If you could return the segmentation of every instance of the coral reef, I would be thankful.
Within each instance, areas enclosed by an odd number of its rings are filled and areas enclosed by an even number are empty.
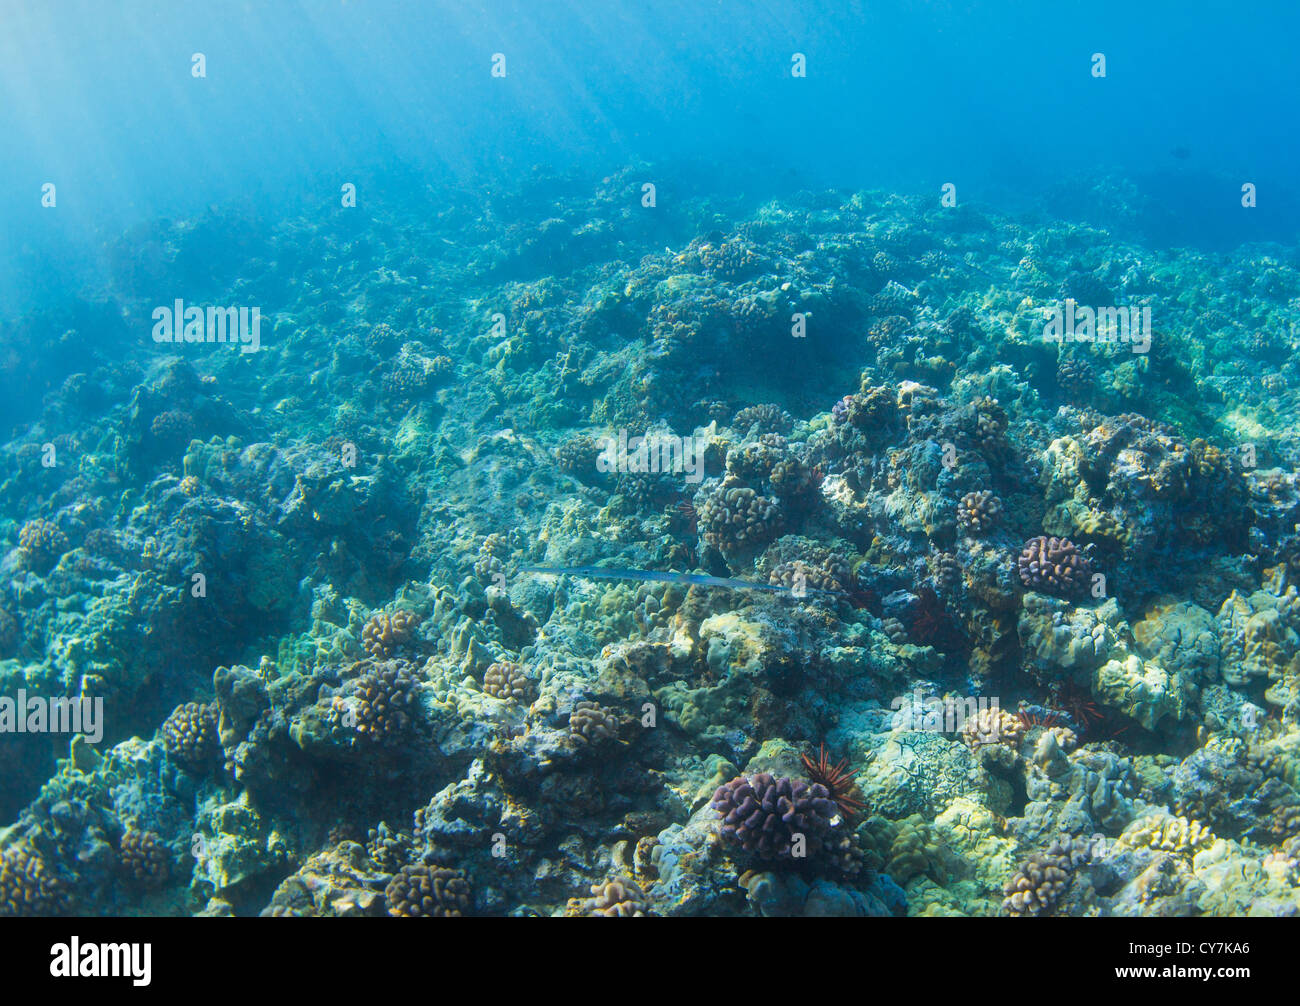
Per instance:
[[[0,914],[377,917],[508,916],[1295,915],[1300,909],[1300,453],[1293,309],[1300,282],[1295,256],[1257,245],[1213,256],[1146,246],[1080,221],[938,208],[931,199],[873,192],[798,192],[760,202],[711,192],[665,165],[658,212],[635,212],[644,166],[517,191],[465,188],[455,204],[373,205],[346,240],[310,212],[266,231],[230,290],[264,296],[264,352],[255,358],[200,344],[138,360],[105,350],[76,368],[64,355],[14,365],[49,390],[15,419],[0,477],[0,727],[8,756],[0,793]],[[1044,339],[1043,314],[1065,299],[1158,309],[1151,351]],[[103,738],[15,730],[19,717],[70,714],[82,698],[104,700]],[[148,320],[153,301],[127,286],[86,322],[118,335]],[[158,225],[152,240],[204,261],[196,220]]]

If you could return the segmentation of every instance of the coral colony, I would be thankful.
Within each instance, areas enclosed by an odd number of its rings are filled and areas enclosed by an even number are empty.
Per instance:
[[[1156,247],[1059,213],[1016,216],[948,203],[936,192],[783,188],[755,200],[712,189],[675,164],[633,162],[610,174],[538,172],[516,188],[465,183],[455,194],[369,192],[366,215],[306,208],[249,230],[231,267],[227,229],[204,217],[126,232],[104,251],[117,268],[103,311],[56,312],[5,331],[4,377],[45,397],[8,401],[0,496],[0,915],[345,916],[1291,916],[1300,911],[1300,383],[1295,324],[1300,258],[1261,244],[1212,253]],[[74,940],[59,963],[65,974],[148,971]],[[1123,217],[1129,190],[1109,179],[1087,194]]]

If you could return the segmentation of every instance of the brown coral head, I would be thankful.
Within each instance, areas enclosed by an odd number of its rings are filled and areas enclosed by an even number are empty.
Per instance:
[[[186,769],[193,772],[201,772],[210,767],[220,749],[215,712],[210,705],[190,702],[176,708],[163,724],[161,731],[164,746],[169,757]]]
[[[530,702],[535,693],[534,682],[519,664],[505,661],[492,663],[484,672],[483,691],[489,695],[502,700],[523,703]]]
[[[420,616],[414,612],[402,609],[390,613],[377,611],[367,622],[362,631],[362,640],[365,650],[376,660],[386,659],[393,656],[401,647],[409,643],[421,621]]]
[[[605,882],[591,885],[591,897],[584,899],[572,899],[565,913],[572,917],[645,917],[650,914],[649,899],[635,881],[621,876]]]
[[[24,840],[0,849],[0,917],[48,916],[68,913],[72,907],[71,891],[66,883],[54,874],[42,856]]]
[[[972,536],[985,534],[994,529],[1000,519],[1003,507],[1001,500],[989,490],[982,490],[967,493],[962,497],[958,507],[957,519],[960,528],[965,533]]]
[[[195,430],[195,422],[193,416],[184,410],[174,409],[162,412],[155,416],[150,425],[150,433],[156,443],[167,447],[180,447],[188,443]]]
[[[698,502],[698,525],[704,540],[726,554],[736,554],[759,546],[776,537],[784,521],[783,513],[778,500],[760,495],[751,488],[724,484]]]
[[[463,871],[435,865],[416,864],[402,867],[392,878],[384,891],[388,915],[395,917],[463,917],[469,913],[472,906],[470,885]]]
[[[582,744],[597,744],[617,739],[619,731],[619,723],[617,715],[614,711],[595,702],[583,700],[575,704],[569,719],[570,737]]]
[[[158,834],[131,826],[123,835],[119,845],[119,862],[122,873],[135,884],[145,887],[157,887],[166,881],[170,868],[170,852]]]
[[[403,661],[395,660],[376,663],[362,662],[363,673],[351,683],[350,700],[335,699],[335,715],[346,723],[343,711],[350,706],[353,720],[352,725],[357,734],[379,744],[392,744],[400,741],[412,725],[418,682],[411,666]]]
[[[68,539],[54,522],[41,519],[27,521],[20,530],[18,539],[19,559],[22,565],[39,573],[45,573],[68,548]]]

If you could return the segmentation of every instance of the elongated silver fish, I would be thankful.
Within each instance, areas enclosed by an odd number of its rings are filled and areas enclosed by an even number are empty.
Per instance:
[[[519,571],[555,575],[570,575],[588,578],[681,583],[741,589],[754,589],[779,592],[794,593],[790,587],[732,578],[717,577],[703,574],[665,572],[659,571],[587,566],[581,567],[555,567],[521,566]],[[846,592],[806,587],[804,593],[848,596]]]

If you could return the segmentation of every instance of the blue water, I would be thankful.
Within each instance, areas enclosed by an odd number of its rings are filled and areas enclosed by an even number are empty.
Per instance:
[[[436,188],[526,177],[537,165],[596,174],[636,161],[691,161],[720,185],[769,192],[800,184],[924,191],[952,181],[965,201],[1030,202],[1067,176],[1113,170],[1138,181],[1170,211],[1160,219],[1169,241],[1224,246],[1246,239],[1294,237],[1300,218],[1292,191],[1300,141],[1294,126],[1300,8],[1291,3],[976,3],[642,0],[635,2],[346,2],[161,4],[147,0],[105,4],[92,0],[4,1],[0,21],[0,318],[24,313],[34,297],[51,296],[102,277],[104,239],[139,221],[234,204],[263,219],[333,198],[343,180],[365,180],[364,198],[414,179]],[[1235,203],[1243,179],[1260,186],[1260,212],[1243,215]],[[41,209],[41,185],[57,184],[57,211]],[[807,57],[807,77],[795,80],[789,71],[795,51]],[[1090,75],[1092,53],[1106,55],[1106,79]],[[190,76],[195,51],[207,58],[206,79]],[[506,77],[491,76],[492,54],[506,55]]]

